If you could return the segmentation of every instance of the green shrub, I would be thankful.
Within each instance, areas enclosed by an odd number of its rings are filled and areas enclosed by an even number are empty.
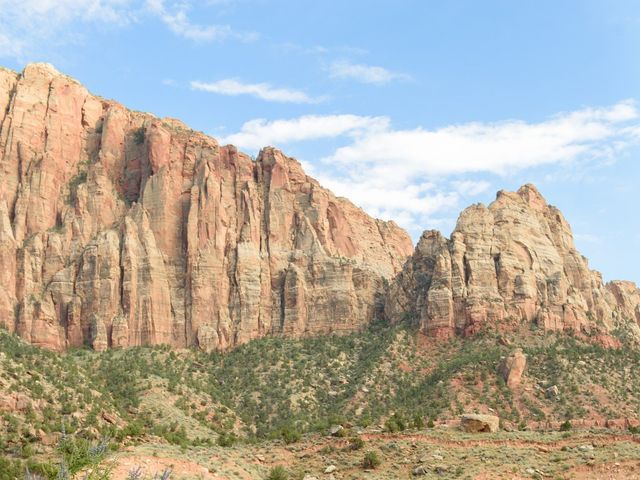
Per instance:
[[[381,463],[380,459],[375,451],[369,451],[365,453],[363,460],[362,465],[364,469],[374,469],[378,467]]]
[[[14,461],[8,458],[0,457],[0,480],[14,480],[19,478],[23,478],[24,468],[22,462],[18,460]]]
[[[567,420],[561,424],[560,427],[560,431],[564,432],[569,431],[572,429],[572,425],[570,421],[571,420]]]
[[[389,432],[393,433],[403,431],[406,429],[406,425],[403,419],[399,415],[395,414],[385,422],[385,429]]]
[[[416,429],[423,429],[425,426],[424,420],[422,416],[423,415],[415,415],[414,419],[413,420],[413,427]]]
[[[266,480],[287,480],[289,479],[289,475],[286,469],[282,466],[279,465],[274,467],[269,471],[268,477],[267,475]]]
[[[290,444],[298,442],[301,438],[301,434],[299,430],[293,425],[286,425],[278,429],[275,433],[270,436],[273,438],[279,438],[283,440],[286,444]]]
[[[235,444],[237,440],[237,436],[232,432],[224,432],[219,435],[217,440],[217,444],[222,447],[230,447],[234,445],[232,444]]]
[[[365,441],[360,437],[353,437],[349,439],[349,448],[352,450],[359,450],[363,448],[365,444]]]

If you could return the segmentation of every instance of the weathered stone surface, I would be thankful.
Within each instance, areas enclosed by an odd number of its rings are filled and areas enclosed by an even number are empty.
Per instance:
[[[552,385],[545,390],[545,394],[547,398],[555,398],[559,396],[559,389],[556,385]]]
[[[345,199],[335,196],[305,174],[297,161],[272,148],[264,148],[256,161],[231,146],[220,146],[214,139],[193,131],[177,121],[131,111],[114,102],[91,95],[82,85],[46,64],[30,64],[19,74],[0,68],[0,322],[34,344],[57,350],[87,344],[99,349],[147,344],[167,344],[178,347],[196,345],[205,350],[228,348],[265,335],[283,334],[295,337],[359,329],[373,318],[387,278],[391,281],[413,249],[408,235],[393,223],[375,220]]]
[[[467,414],[461,416],[460,423],[461,429],[466,432],[473,433],[485,432],[490,433],[497,432],[499,429],[499,419],[497,416],[476,414]]]
[[[579,254],[575,248],[570,227],[558,209],[548,204],[533,185],[525,185],[516,192],[499,191],[496,200],[487,207],[481,204],[473,205],[462,212],[449,240],[436,231],[424,231],[413,255],[390,287],[386,299],[385,313],[394,322],[410,316],[428,335],[446,337],[457,334],[469,335],[487,326],[507,328],[532,321],[547,331],[572,331],[598,338],[604,343],[615,343],[607,335],[622,321],[637,334],[640,310],[640,290],[631,282],[613,282],[605,286],[599,273],[589,270],[586,259]]]
[[[502,359],[499,370],[508,387],[512,389],[516,388],[520,385],[523,373],[526,366],[526,356],[521,349],[516,349],[508,356]]]

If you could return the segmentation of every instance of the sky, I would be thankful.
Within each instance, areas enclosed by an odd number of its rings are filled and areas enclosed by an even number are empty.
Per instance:
[[[462,209],[475,202],[490,203],[499,189],[515,190],[524,183],[534,183],[550,203],[560,208],[573,228],[577,247],[607,279],[628,279],[640,283],[640,217],[638,213],[640,177],[640,2],[615,0],[432,1],[428,0],[201,0],[0,0],[0,65],[19,71],[31,61],[45,61],[82,82],[93,93],[117,100],[130,108],[179,119],[193,127],[255,155],[262,146],[273,145],[301,161],[309,174],[376,217],[395,220],[417,239],[424,229],[438,229],[449,236]]]

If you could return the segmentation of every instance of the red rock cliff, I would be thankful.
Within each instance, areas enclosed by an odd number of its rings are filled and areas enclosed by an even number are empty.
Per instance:
[[[373,219],[345,199],[337,197],[306,175],[297,161],[270,147],[263,150],[255,162],[231,146],[219,146],[214,139],[193,131],[177,121],[131,111],[114,102],[91,95],[82,85],[45,64],[31,64],[20,74],[0,68],[0,323],[37,345],[59,350],[88,343],[95,348],[163,343],[179,347],[197,345],[204,349],[227,348],[267,334],[303,335],[352,331],[371,321],[384,280],[396,275],[413,249],[409,236],[393,223]]]

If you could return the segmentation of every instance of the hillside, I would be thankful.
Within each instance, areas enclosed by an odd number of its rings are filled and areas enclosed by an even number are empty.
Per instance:
[[[230,465],[199,461],[213,472],[224,472],[223,478],[264,478],[271,460],[260,466],[243,463],[241,451],[261,452],[275,448],[299,450],[298,445],[322,444],[333,425],[345,426],[336,440],[360,437],[383,451],[398,433],[398,440],[411,442],[411,435],[426,435],[428,442],[454,441],[460,413],[475,412],[500,415],[502,429],[521,439],[555,442],[562,438],[541,431],[559,432],[569,425],[572,430],[603,432],[607,429],[637,432],[640,384],[634,373],[640,366],[640,355],[637,345],[619,331],[624,348],[610,349],[572,337],[536,331],[503,334],[496,330],[483,331],[470,339],[433,340],[406,326],[373,325],[366,332],[304,340],[258,339],[227,353],[203,353],[196,350],[173,351],[163,347],[141,347],[99,353],[84,349],[58,354],[40,350],[7,333],[1,333],[2,431],[2,455],[7,461],[55,476],[61,456],[69,461],[69,454],[59,454],[62,431],[87,463],[89,447],[106,438],[112,452],[103,456],[121,461],[133,452],[154,452],[164,458],[191,458],[215,451],[229,457]],[[518,348],[527,356],[526,367],[517,385],[508,385],[500,366]],[[293,461],[287,466],[304,470],[306,462]],[[324,456],[314,453],[309,459],[321,462]],[[238,468],[249,473],[231,473]]]

